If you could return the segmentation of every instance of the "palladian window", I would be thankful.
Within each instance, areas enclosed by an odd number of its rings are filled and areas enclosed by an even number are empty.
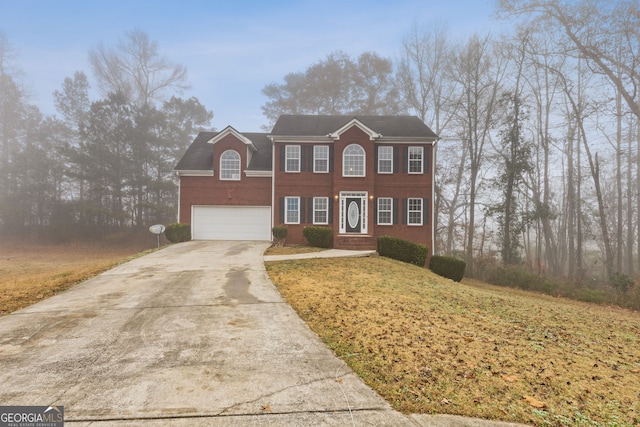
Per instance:
[[[354,144],[350,144],[343,150],[343,176],[350,176],[361,177],[365,176],[365,151],[360,145]]]

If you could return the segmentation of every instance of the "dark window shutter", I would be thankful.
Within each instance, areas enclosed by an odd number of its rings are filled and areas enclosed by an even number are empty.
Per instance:
[[[408,199],[404,198],[402,200],[402,224],[406,224],[405,225],[409,222],[407,220],[408,214]]]
[[[425,174],[430,172],[430,167],[431,163],[430,158],[431,151],[431,147],[425,145],[424,149],[423,154],[424,152],[423,158],[424,164],[423,168]]]
[[[280,145],[279,165],[279,169],[281,172],[285,170],[285,147],[283,144],[281,147]]]
[[[379,158],[379,147],[380,146],[376,145],[374,147],[374,168],[377,173],[379,173],[379,166],[378,162]]]
[[[329,163],[328,168],[329,166],[329,172],[333,172],[334,170],[334,147],[335,146],[331,145],[329,147]]]
[[[399,169],[399,157],[400,147],[396,146],[394,146],[393,149],[393,171],[394,173],[398,173]]]
[[[398,198],[393,198],[393,205],[392,209],[393,213],[393,218],[392,220],[393,224],[396,224],[400,223],[398,221],[399,217],[398,212],[399,206],[398,202]]]
[[[280,224],[284,224],[285,212],[285,201],[284,197],[280,197],[279,200],[279,222]]]
[[[333,207],[334,203],[333,198],[329,197],[328,210],[328,223],[331,224],[333,223]]]
[[[428,225],[429,223],[429,200],[428,198],[424,198],[423,201],[423,225]]]
[[[305,211],[305,206],[304,199],[305,198],[301,197],[299,199],[299,216],[300,222],[301,224],[306,222]]]
[[[374,198],[373,204],[374,214],[374,224],[377,225],[378,223],[378,198]],[[376,152],[377,154],[377,149]]]
[[[409,160],[408,151],[408,147],[403,147],[403,173],[408,173],[408,166]]]
[[[305,172],[307,164],[306,159],[307,148],[309,148],[305,145],[303,145],[299,147],[301,148],[300,149],[299,168],[300,172]]]
[[[308,214],[308,221],[306,221],[310,224],[313,224],[314,220],[314,199],[313,197],[309,197],[308,200],[308,210],[307,208]]]

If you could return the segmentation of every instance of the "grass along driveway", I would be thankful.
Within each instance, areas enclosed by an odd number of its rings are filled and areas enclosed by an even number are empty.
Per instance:
[[[380,257],[365,258],[319,259],[267,263],[268,274],[286,299],[312,329],[372,387],[400,411],[407,413],[445,413],[540,425],[628,426],[640,424],[640,313],[617,308],[599,306],[473,282],[456,283],[435,275],[428,270]]]

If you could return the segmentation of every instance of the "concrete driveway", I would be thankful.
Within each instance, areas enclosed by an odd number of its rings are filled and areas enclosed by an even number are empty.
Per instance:
[[[285,303],[267,276],[262,261],[262,254],[268,244],[253,242],[190,242],[172,246],[122,265],[57,296],[0,318],[0,405],[64,405],[66,424],[83,426],[168,425],[186,426],[201,425],[359,425],[416,425],[394,411],[334,356]]]
[[[265,273],[262,254],[268,244],[253,242],[189,242],[172,246],[122,265],[52,298],[0,318],[0,405],[64,405],[66,425],[77,426],[317,426],[385,426],[474,426],[499,424],[459,417],[415,415],[408,418],[395,411],[325,347],[282,298]]]

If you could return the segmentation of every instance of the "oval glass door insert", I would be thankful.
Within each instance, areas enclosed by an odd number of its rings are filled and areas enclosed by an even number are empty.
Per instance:
[[[351,201],[348,208],[348,221],[350,228],[354,228],[358,225],[360,213],[359,215],[359,207],[357,202],[355,201]]]

